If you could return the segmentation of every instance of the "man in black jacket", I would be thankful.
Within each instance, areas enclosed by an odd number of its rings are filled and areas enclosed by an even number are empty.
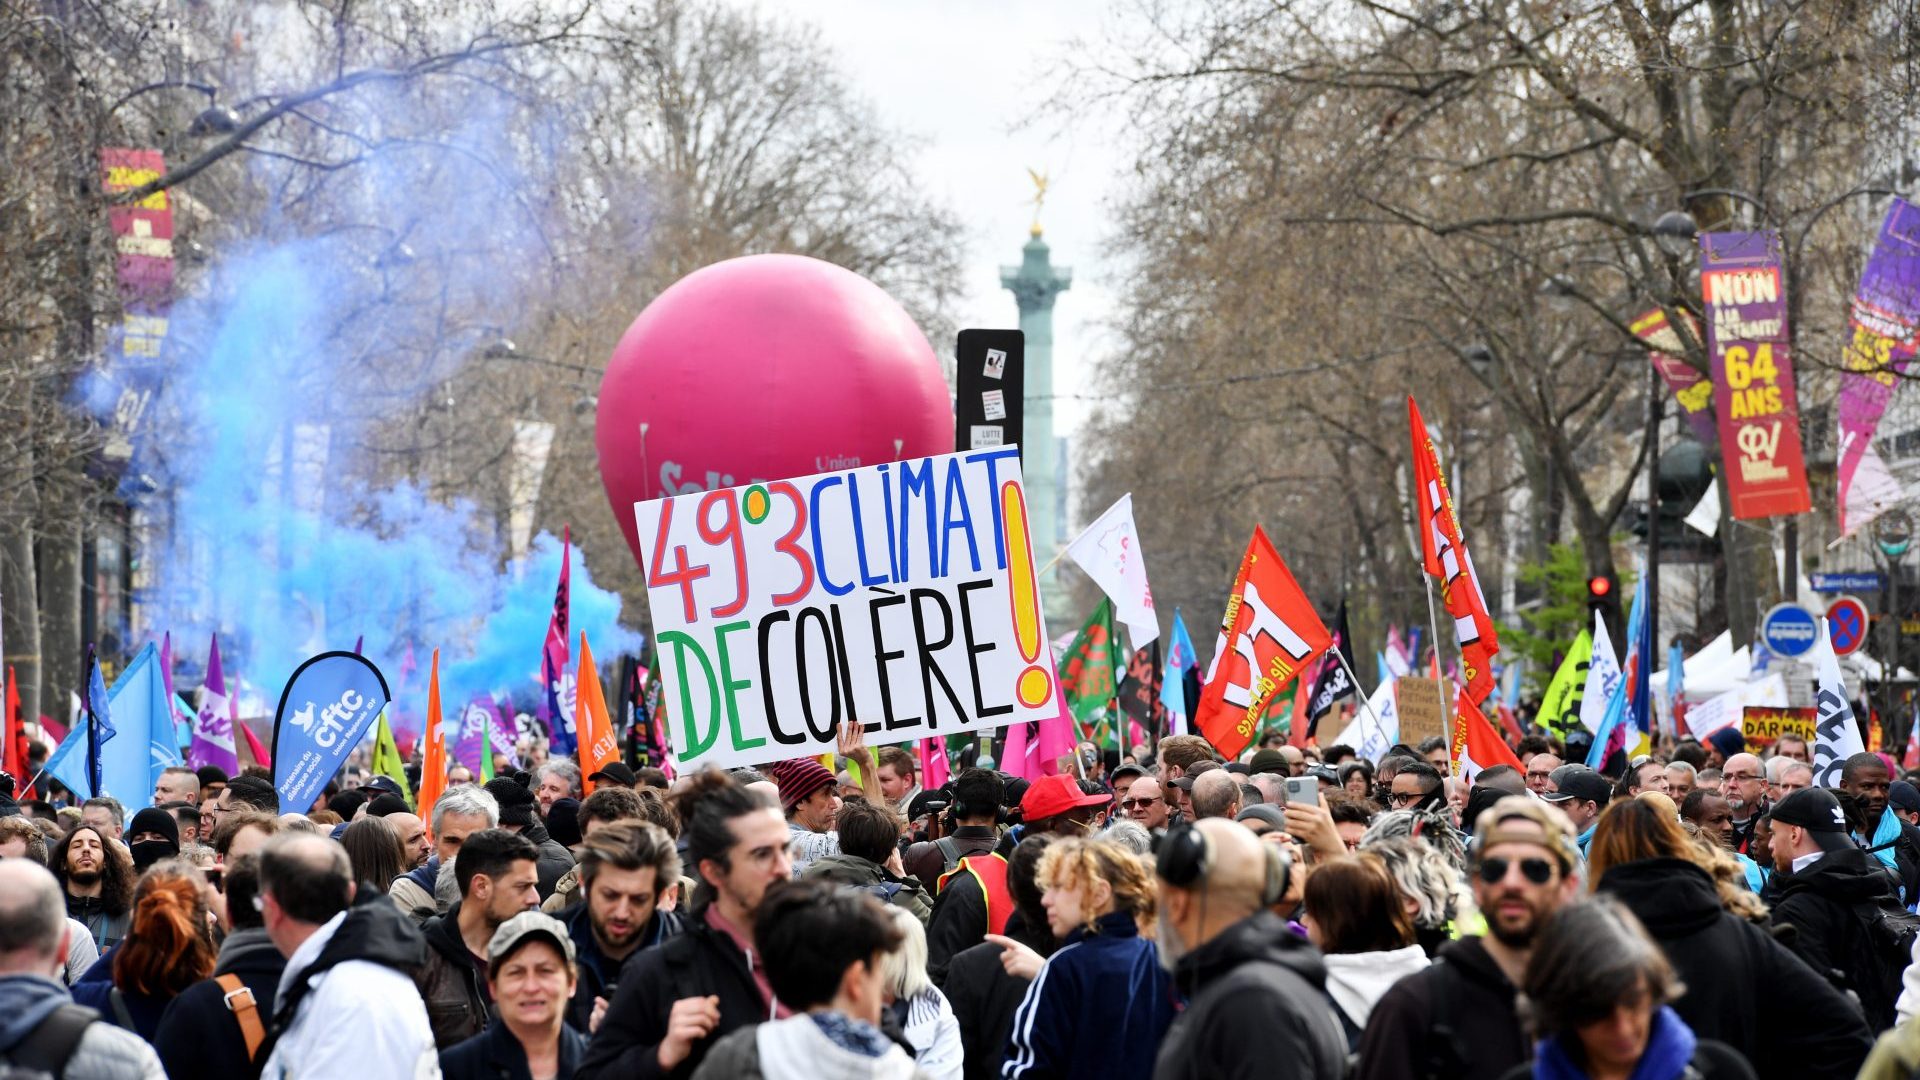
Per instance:
[[[1175,983],[1189,1003],[1162,1040],[1155,1064],[1154,1080],[1211,1080],[1274,1075],[1276,1064],[1284,1061],[1289,1077],[1337,1080],[1346,1073],[1346,1040],[1324,992],[1325,969],[1316,949],[1289,931],[1285,923],[1268,909],[1286,896],[1288,875],[1279,846],[1263,843],[1244,827],[1225,819],[1207,818],[1168,835],[1156,860],[1161,894],[1158,941],[1163,962],[1171,962]]]
[[[1530,795],[1504,798],[1478,818],[1472,869],[1474,897],[1487,923],[1487,938],[1463,938],[1446,948],[1429,968],[1398,981],[1376,1004],[1362,1037],[1356,1080],[1407,1080],[1452,1077],[1497,1077],[1530,1059],[1532,1043],[1514,1005],[1535,936],[1550,915],[1577,895],[1579,855],[1571,822],[1560,811]]]
[[[257,1077],[264,1062],[257,1052],[273,1016],[277,987],[287,960],[265,931],[261,914],[252,905],[257,892],[258,857],[247,854],[225,867],[224,890],[228,934],[221,945],[213,976],[190,985],[168,1004],[153,1043],[169,1076]],[[237,979],[239,988],[228,985]]]
[[[416,980],[427,1009],[437,1047],[442,1051],[483,1031],[490,1020],[491,997],[486,984],[486,948],[500,925],[521,912],[538,908],[534,847],[529,841],[504,829],[488,829],[467,836],[455,860],[454,873],[462,897],[445,914],[428,920],[423,930],[428,946],[428,962]]]
[[[999,1077],[1015,1015],[1032,980],[1007,971],[1003,963],[1004,947],[994,942],[984,942],[955,954],[948,968],[943,991],[957,1019],[961,1034],[965,1080],[992,1080]],[[1046,957],[1058,949],[1060,943],[1051,933],[1035,874],[1041,853],[1057,838],[1051,834],[1040,834],[1024,839],[1008,858],[1007,885],[1016,907],[1006,926],[1004,935]]]
[[[915,843],[904,853],[903,864],[907,875],[914,877],[931,890],[942,876],[963,857],[992,852],[999,841],[998,821],[1003,793],[1003,782],[998,774],[986,769],[974,768],[963,771],[951,784],[952,802],[951,813],[958,827],[943,839]]]
[[[661,892],[679,881],[681,863],[672,837],[659,827],[647,822],[627,821],[600,826],[582,845],[579,866],[584,900],[564,910],[558,917],[566,926],[575,949],[579,978],[568,1012],[568,1023],[584,1034],[592,1031],[595,1010],[604,1008],[617,990],[623,963],[640,949],[658,944],[680,933],[684,925],[678,913],[657,908]]]
[[[1897,813],[1887,820],[1888,804],[1892,775],[1885,762],[1875,753],[1860,753],[1848,758],[1842,768],[1840,788],[1857,801],[1864,817],[1862,839],[1870,849],[1884,850],[1895,859],[1903,903],[1911,905],[1920,894],[1920,830],[1903,820]]]
[[[618,987],[575,1079],[690,1077],[717,1039],[737,1029],[777,1015],[772,989],[751,940],[753,918],[769,886],[791,877],[787,821],[773,803],[722,772],[710,771],[695,777],[679,802],[688,859],[699,878],[691,917],[683,934],[634,954],[622,969]]]
[[[553,839],[535,813],[536,802],[534,794],[521,780],[510,777],[497,777],[485,785],[485,790],[494,796],[500,807],[499,827],[521,835],[537,848],[537,883],[539,898],[542,902],[551,895],[559,879],[574,867],[574,858],[568,849]]]
[[[1795,791],[1775,805],[1768,819],[1771,827],[1770,843],[1776,865],[1791,872],[1775,874],[1780,897],[1770,912],[1773,925],[1794,927],[1793,947],[1814,970],[1857,995],[1868,1024],[1877,1032],[1892,1027],[1908,955],[1879,939],[1871,925],[1882,916],[1901,913],[1891,879],[1879,862],[1853,844],[1848,837],[1843,810],[1831,792],[1817,787]]]
[[[1698,1037],[1726,1043],[1747,1058],[1761,1079],[1856,1074],[1871,1046],[1871,1034],[1857,1006],[1764,929],[1724,910],[1708,874],[1690,861],[1676,858],[1655,858],[1615,865],[1594,885],[1595,891],[1616,896],[1634,912],[1667,955],[1686,991],[1672,1006]]]

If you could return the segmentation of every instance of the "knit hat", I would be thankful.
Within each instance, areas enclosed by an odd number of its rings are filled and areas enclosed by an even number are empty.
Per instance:
[[[1249,764],[1251,774],[1278,773],[1284,775],[1288,773],[1288,764],[1285,757],[1279,750],[1268,748],[1255,753]]]
[[[529,826],[535,823],[535,797],[529,789],[511,778],[497,777],[484,785],[484,790],[495,797],[500,809],[500,826]]]
[[[1724,760],[1745,751],[1746,745],[1744,737],[1737,725],[1729,725],[1710,733],[1706,738],[1706,742],[1713,746],[1721,755]]]
[[[784,811],[790,810],[819,790],[834,786],[834,775],[813,758],[801,757],[773,763],[764,767],[763,772],[776,783]]]
[[[560,798],[552,803],[547,814],[546,823],[550,836],[564,847],[573,848],[583,840],[578,820],[579,801],[571,798]]]
[[[147,807],[137,812],[124,833],[129,838],[143,832],[156,832],[167,838],[177,853],[179,846],[179,832],[177,819],[172,812],[154,807]]]

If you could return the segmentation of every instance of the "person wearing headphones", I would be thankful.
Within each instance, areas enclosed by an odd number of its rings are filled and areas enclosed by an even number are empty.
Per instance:
[[[1168,834],[1157,857],[1160,903],[1157,939],[1160,955],[1187,1005],[1159,1047],[1154,1080],[1192,1080],[1273,1075],[1282,1062],[1287,1077],[1336,1080],[1346,1074],[1347,1040],[1325,993],[1326,968],[1317,950],[1293,933],[1272,908],[1288,897],[1293,875],[1282,847],[1260,839],[1243,826],[1224,819],[1204,819]]]

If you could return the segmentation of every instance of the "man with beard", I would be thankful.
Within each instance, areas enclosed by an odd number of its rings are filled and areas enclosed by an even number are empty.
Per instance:
[[[414,813],[402,811],[386,815],[385,821],[400,835],[406,856],[406,868],[410,870],[425,866],[433,853],[434,845],[426,830],[424,821]]]
[[[130,924],[131,903],[135,876],[129,856],[119,844],[107,840],[97,829],[83,824],[58,844],[51,855],[51,867],[64,889],[68,916],[86,925],[101,954],[122,939]]]
[[[423,929],[428,946],[428,961],[415,980],[426,1006],[436,1045],[442,1051],[483,1031],[490,1021],[491,997],[485,978],[487,949],[496,930],[511,917],[538,906],[538,849],[525,837],[503,828],[481,830],[465,838],[452,867],[461,898],[443,915],[428,920]]]
[[[1575,897],[1580,887],[1574,872],[1580,861],[1571,824],[1561,812],[1529,795],[1504,798],[1480,816],[1471,866],[1475,899],[1487,923],[1488,936],[1462,938],[1450,946],[1426,969],[1395,984],[1373,1009],[1360,1044],[1356,1080],[1408,1080],[1419,1077],[1496,1077],[1531,1059],[1532,1043],[1516,1010],[1516,998],[1536,933],[1552,913]]]
[[[1863,816],[1863,835],[1857,837],[1870,854],[1898,877],[1903,902],[1910,906],[1920,894],[1920,830],[1902,820],[1899,815],[1886,812],[1892,775],[1884,760],[1877,754],[1864,752],[1850,756],[1842,766],[1840,789],[1854,799]]]
[[[1257,1075],[1284,1063],[1287,1077],[1333,1080],[1346,1073],[1346,1039],[1325,995],[1325,967],[1314,947],[1290,932],[1285,921],[1269,910],[1287,894],[1289,873],[1279,846],[1258,841],[1250,831],[1226,819],[1207,818],[1169,834],[1158,855],[1156,869],[1161,892],[1157,938],[1160,962],[1169,969],[1188,1005],[1165,1035],[1156,1058],[1154,1080],[1178,1080]]]
[[[596,1011],[603,1010],[618,988],[622,966],[633,953],[678,935],[684,928],[678,912],[658,910],[660,896],[678,881],[682,866],[672,838],[656,824],[628,820],[599,827],[580,849],[578,865],[586,899],[558,915],[574,944],[580,977],[568,1012],[568,1022],[581,1032],[592,1032]]]
[[[1732,815],[1735,849],[1740,854],[1764,856],[1751,850],[1754,826],[1767,814],[1769,805],[1765,796],[1766,779],[1764,767],[1757,756],[1745,753],[1736,753],[1727,758],[1722,775],[1722,793],[1727,799]]]

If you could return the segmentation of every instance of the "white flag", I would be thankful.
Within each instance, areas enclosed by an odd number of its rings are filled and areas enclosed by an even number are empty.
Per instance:
[[[1619,661],[1600,612],[1595,612],[1592,654],[1581,701],[1580,720],[1590,733],[1597,735],[1610,697],[1622,674]]]
[[[1354,747],[1358,756],[1376,763],[1401,737],[1394,680],[1386,680],[1379,685],[1365,707],[1358,711],[1348,726],[1326,745],[1343,744]],[[1375,722],[1376,714],[1380,722]]]
[[[1159,634],[1158,624],[1133,515],[1130,493],[1123,496],[1067,546],[1066,553],[1113,601],[1116,620],[1126,625],[1131,652],[1136,652],[1156,640]]]
[[[1816,644],[1814,660],[1817,671],[1817,687],[1815,697],[1817,716],[1813,762],[1815,785],[1838,789],[1845,761],[1853,755],[1866,752],[1831,643],[1828,620],[1821,618],[1822,632]]]
[[[1711,480],[1708,487],[1700,500],[1684,519],[1684,523],[1710,538],[1716,535],[1720,518],[1720,510],[1717,488],[1717,478]]]

